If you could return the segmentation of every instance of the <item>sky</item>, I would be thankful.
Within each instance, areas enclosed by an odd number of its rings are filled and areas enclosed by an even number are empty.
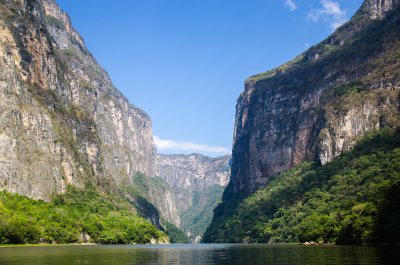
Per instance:
[[[244,80],[250,76],[273,68],[290,60],[311,46],[323,40],[339,26],[348,20],[362,4],[362,0],[112,0],[56,0],[71,17],[73,25],[83,37],[89,49],[99,63],[110,75],[116,87],[128,98],[131,103],[147,112],[152,120],[154,139],[159,153],[200,153],[214,157],[231,153],[236,103],[237,98],[244,89]]]

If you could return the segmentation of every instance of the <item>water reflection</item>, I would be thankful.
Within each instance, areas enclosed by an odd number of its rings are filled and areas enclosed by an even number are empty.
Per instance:
[[[0,248],[0,265],[25,265],[29,264],[37,265],[109,265],[160,264],[164,265],[171,264],[220,264],[224,265],[247,264],[257,265],[262,264],[283,264],[287,265],[310,264],[344,264],[400,264],[400,248],[381,247],[383,248],[369,247],[321,246],[275,245],[216,245],[212,244],[206,245],[178,245],[156,246],[145,245],[139,246],[72,246],[36,247]]]

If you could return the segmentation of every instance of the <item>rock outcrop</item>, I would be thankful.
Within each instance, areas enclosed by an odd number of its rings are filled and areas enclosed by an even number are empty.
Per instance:
[[[177,206],[177,195],[167,182],[159,177],[153,177],[152,179],[154,184],[150,190],[150,201],[153,203],[160,213],[161,216],[167,221],[173,224],[179,228],[181,225],[180,215],[179,210]]]
[[[397,50],[400,46],[399,27],[399,0],[367,0],[352,19],[324,41],[305,52],[292,61],[271,71],[250,77],[245,83],[245,90],[240,96],[237,103],[234,137],[233,159],[231,180],[224,194],[224,201],[230,201],[234,197],[245,197],[267,184],[271,176],[307,160],[317,160],[323,164],[327,163],[344,151],[352,147],[359,138],[367,132],[386,126],[393,127],[399,125],[400,58]]]
[[[97,63],[85,46],[84,41],[71,25],[70,19],[53,0],[0,0],[0,7],[0,188],[38,199],[50,199],[52,194],[63,193],[68,185],[83,187],[87,185],[94,185],[106,190],[129,184],[131,176],[138,171],[150,176],[155,174],[155,149],[153,144],[152,127],[150,119],[146,113],[132,105],[113,85],[108,75]]]
[[[383,18],[384,15],[400,2],[399,0],[368,0],[366,1],[365,1],[361,9],[363,11],[367,11],[365,12],[369,13],[371,19],[376,19]]]
[[[156,175],[163,179],[167,183],[168,183],[175,192],[177,196],[177,206],[181,212],[187,210],[192,204],[192,198],[194,193],[198,191],[214,185],[218,185],[222,187],[226,187],[229,180],[229,164],[230,156],[227,156],[212,158],[199,154],[182,155],[178,154],[169,155],[157,154],[157,162]]]
[[[164,206],[159,208],[167,208],[164,212],[175,213],[179,216],[173,217],[174,214],[167,214],[163,216],[170,216],[169,221],[175,224],[185,232],[193,242],[199,242],[204,231],[211,221],[213,209],[219,201],[222,195],[223,190],[229,182],[230,168],[230,156],[225,156],[212,158],[198,154],[182,155],[166,155],[158,154],[157,161],[156,175],[168,183],[171,188],[172,194],[169,195],[174,199],[169,203],[169,207]]]

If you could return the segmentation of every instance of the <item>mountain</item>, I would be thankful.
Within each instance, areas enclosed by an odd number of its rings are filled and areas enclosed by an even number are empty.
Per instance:
[[[236,242],[249,240],[254,241],[258,236],[248,235],[231,238],[227,229],[235,229],[234,222],[239,222],[237,229],[245,229],[244,220],[233,218],[241,211],[245,211],[246,197],[250,200],[258,197],[260,193],[253,193],[261,188],[265,191],[273,188],[272,180],[281,173],[311,160],[323,167],[327,166],[343,153],[352,149],[357,142],[367,133],[384,128],[394,129],[400,125],[400,92],[400,17],[399,0],[369,0],[364,2],[353,18],[321,43],[314,46],[288,63],[270,71],[250,77],[245,82],[245,90],[237,100],[231,180],[223,195],[223,202],[215,209],[213,222],[206,234],[206,241]],[[302,198],[294,197],[300,199],[274,205],[273,213],[293,203],[303,203]],[[265,229],[270,216],[261,213],[258,222],[251,223]],[[240,221],[244,226],[240,228]]]
[[[154,239],[164,241],[166,236],[146,222],[142,217],[146,218],[161,229],[159,212],[147,198],[141,198],[135,176],[142,173],[148,183],[155,173],[156,153],[153,141],[151,120],[145,112],[131,104],[113,85],[110,78],[89,52],[81,36],[71,25],[70,17],[53,0],[0,0],[0,190],[6,191],[0,197],[1,221],[4,231],[0,229],[0,235],[6,242],[36,242],[40,236],[51,242],[77,242],[80,233],[88,233],[95,242],[110,243],[149,242]],[[36,217],[36,223],[50,223],[45,221],[46,215],[61,215],[59,220],[75,217],[79,219],[70,222],[72,227],[55,226],[59,234],[40,228],[34,236],[13,234],[17,225]],[[13,205],[9,202],[20,199],[11,193],[26,196],[27,205],[32,205],[30,218],[27,209],[21,208],[17,216],[11,216]],[[30,199],[43,200],[48,210],[44,212]],[[73,208],[75,200],[83,203],[78,209]],[[93,206],[105,204],[104,212]],[[76,213],[62,217],[61,212]],[[80,209],[88,209],[85,213],[77,214]],[[70,237],[60,236],[72,231]],[[105,230],[94,231],[96,226]],[[20,223],[15,221],[18,216]]]
[[[172,241],[186,240],[177,227],[182,226],[193,238],[201,236],[211,219],[212,211],[228,181],[228,157],[212,159],[201,155],[179,156],[157,156],[153,141],[151,120],[145,112],[131,104],[114,86],[110,78],[86,48],[84,40],[72,26],[69,16],[63,12],[54,0],[0,0],[0,192],[0,222],[4,229],[0,229],[0,243],[59,242],[67,243],[81,241],[83,237],[92,242],[107,243],[118,243],[166,241],[165,233],[146,223],[144,218],[169,235]],[[66,220],[64,227],[50,218],[66,212],[57,218]],[[16,208],[13,215],[13,205],[18,201],[25,202],[26,207]],[[33,235],[22,229],[24,225],[38,232]],[[43,200],[44,205],[38,205],[34,200]],[[99,212],[98,207],[104,203],[104,211]],[[200,194],[207,194],[211,197],[199,198]],[[201,227],[191,232],[190,227],[196,226]],[[50,227],[56,227],[56,234],[50,231]],[[14,234],[18,229],[27,233]],[[33,218],[35,224],[25,222]],[[103,227],[98,232],[95,227]],[[85,214],[79,212],[85,208]],[[182,217],[185,213],[190,217]]]
[[[220,200],[224,189],[228,184],[230,172],[230,156],[225,156],[213,158],[198,154],[182,155],[169,155],[157,154],[157,160],[156,175],[170,186],[174,203],[170,205],[178,215],[168,220],[173,223],[186,233],[192,242],[199,242],[208,225],[210,224],[212,217],[212,211]]]
[[[152,135],[152,127],[150,119],[146,113],[132,105],[113,85],[107,73],[100,67],[84,45],[84,41],[72,27],[69,18],[53,0],[21,1],[8,1],[4,0],[0,2],[1,16],[0,54],[2,59],[0,63],[1,94],[0,171],[0,188],[34,198],[48,200],[52,194],[64,192],[69,184],[82,187],[89,183],[107,190],[130,183],[130,176],[137,171],[150,175],[154,175],[155,151]]]
[[[324,41],[305,52],[292,61],[273,70],[248,78],[245,83],[245,90],[238,99],[234,139],[232,177],[228,190],[232,193],[250,194],[267,183],[270,176],[287,169],[306,160],[319,160],[323,165],[345,150],[351,148],[359,137],[368,131],[388,125],[395,125],[398,121],[398,91],[399,85],[398,64],[398,34],[395,10],[389,16],[388,11],[391,7],[397,7],[398,1],[366,1],[352,19]]]
[[[209,242],[262,243],[288,243],[309,242],[345,244],[400,244],[400,229],[399,225],[400,211],[400,130],[381,129],[367,134],[350,150],[344,152],[329,163],[324,165],[314,162],[305,162],[279,174],[271,178],[268,184],[243,200],[229,213],[215,219],[205,234],[204,241]]]

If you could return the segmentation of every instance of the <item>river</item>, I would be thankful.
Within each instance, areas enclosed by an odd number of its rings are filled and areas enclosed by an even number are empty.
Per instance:
[[[312,246],[290,245],[247,245],[213,244],[174,244],[172,245],[115,245],[93,246],[56,246],[10,247],[0,248],[0,265],[7,265],[97,265],[172,264],[224,264],[228,265],[243,264],[250,264],[254,265],[263,264],[283,264],[287,265],[312,264],[351,265],[364,264],[400,264],[400,247],[365,247],[343,246]]]

